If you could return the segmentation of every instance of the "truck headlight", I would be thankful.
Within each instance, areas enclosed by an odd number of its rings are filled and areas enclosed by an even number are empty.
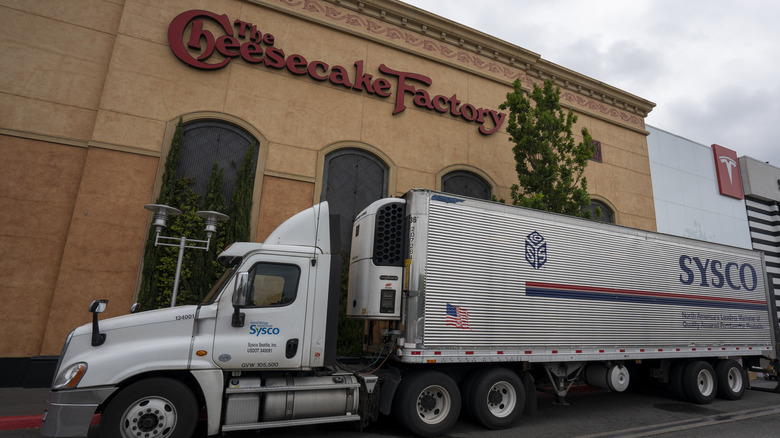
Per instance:
[[[83,362],[79,362],[69,366],[59,374],[54,383],[51,389],[63,389],[76,387],[86,372],[87,368],[87,363]]]

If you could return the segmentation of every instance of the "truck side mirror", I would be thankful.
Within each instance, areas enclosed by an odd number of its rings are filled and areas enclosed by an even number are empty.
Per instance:
[[[100,313],[104,312],[107,306],[107,304],[108,300],[93,300],[89,307],[89,312],[92,313]]]
[[[232,300],[234,311],[232,319],[232,327],[243,327],[245,322],[245,314],[239,310],[247,305],[251,288],[249,281],[249,272],[240,272],[237,274],[235,288],[233,293]]]
[[[104,343],[106,338],[106,334],[100,333],[98,321],[98,313],[104,312],[107,306],[108,300],[94,300],[89,307],[89,312],[93,313],[92,324],[92,333],[91,346],[99,346]]]

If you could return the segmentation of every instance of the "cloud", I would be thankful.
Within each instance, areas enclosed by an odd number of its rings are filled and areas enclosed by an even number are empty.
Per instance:
[[[658,104],[646,121],[651,125],[704,144],[718,143],[736,150],[739,155],[745,155],[780,166],[780,141],[775,140],[774,126],[780,122],[780,90],[776,84],[780,73],[780,26],[776,21],[780,14],[780,2],[769,0],[711,0],[707,1],[663,0],[601,0],[597,2],[583,2],[579,0],[551,0],[543,2],[519,2],[512,0],[487,0],[477,3],[464,0],[407,0],[422,8],[537,53],[545,59]]]
[[[642,90],[655,87],[659,81],[663,79],[663,74],[667,68],[663,53],[641,47],[635,41],[621,40],[611,43],[602,49],[595,40],[587,39],[580,39],[569,45],[553,56],[557,57],[556,63],[611,85],[632,93],[637,94]]]
[[[776,87],[765,90],[753,90],[745,86],[737,85],[709,91],[700,101],[686,96],[679,96],[667,102],[663,109],[659,109],[659,115],[665,130],[707,145],[716,143],[734,150],[741,156],[747,155],[762,161],[767,161],[780,168],[780,143],[777,139],[776,128],[780,111],[780,88]],[[647,121],[652,124],[661,127],[660,123]]]

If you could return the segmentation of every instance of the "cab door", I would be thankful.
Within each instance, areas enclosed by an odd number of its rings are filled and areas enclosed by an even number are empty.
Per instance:
[[[234,308],[231,301],[232,289],[222,297],[218,311],[214,340],[214,362],[224,369],[297,369],[301,367],[304,348],[304,334],[308,325],[307,310],[309,279],[311,265],[310,256],[300,256],[272,254],[252,255],[242,266],[241,271],[248,273],[248,292],[246,306],[239,308],[244,324],[234,323]]]

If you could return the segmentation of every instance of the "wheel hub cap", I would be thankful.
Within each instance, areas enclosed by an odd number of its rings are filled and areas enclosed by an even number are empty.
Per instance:
[[[495,389],[491,390],[488,396],[488,402],[491,404],[496,405],[501,403],[503,399],[503,397],[502,393],[498,390],[494,388]]]
[[[425,394],[422,398],[421,397],[420,404],[423,410],[429,411],[435,408],[437,403],[435,397],[429,394]]]
[[[172,430],[176,423],[176,412],[172,405],[168,400],[161,398],[145,398],[130,406],[124,413],[121,428],[122,435],[127,438],[151,438],[165,436]]]

